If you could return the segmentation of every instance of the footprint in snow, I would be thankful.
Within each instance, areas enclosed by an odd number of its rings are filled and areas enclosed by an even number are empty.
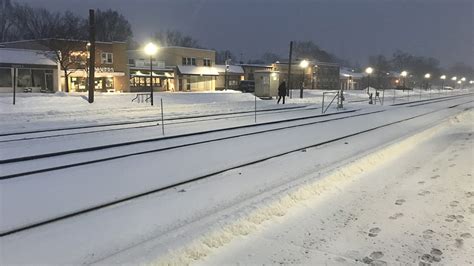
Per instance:
[[[457,207],[459,203],[458,201],[452,201],[452,203],[451,201],[449,205],[452,207]]]
[[[429,265],[433,262],[440,262],[441,260],[441,258],[442,252],[438,249],[433,248],[430,253],[431,254],[424,254],[420,257],[420,261],[419,265]]]
[[[404,199],[399,199],[395,201],[395,204],[397,205],[401,205],[406,201]]]
[[[430,191],[422,190],[417,194],[420,196],[424,196],[431,193]]]
[[[472,235],[469,233],[464,233],[460,235],[461,237],[465,239],[472,238]]]
[[[440,177],[440,175],[436,175],[429,177],[432,179],[438,179],[436,178]]]
[[[423,238],[428,239],[432,238],[432,235],[436,232],[432,231],[434,230],[428,229],[424,231],[423,232]]]
[[[466,192],[465,194],[467,198],[470,198],[474,196],[474,191],[468,191],[470,192]]]
[[[419,181],[418,184],[424,184],[426,182],[424,181]]]
[[[364,257],[362,260],[363,263],[368,264],[374,266],[382,266],[387,265],[387,262],[379,259],[385,255],[380,251],[374,251],[376,252],[372,252],[369,256]]]
[[[403,213],[395,213],[395,214],[389,217],[389,219],[395,220],[401,217],[403,217]]]
[[[369,231],[369,234],[367,234],[371,237],[376,237],[378,234],[379,233],[381,232],[381,229],[377,227],[373,227],[375,228],[371,228]]]
[[[457,165],[456,164],[453,164],[449,165],[449,167],[453,167]]]

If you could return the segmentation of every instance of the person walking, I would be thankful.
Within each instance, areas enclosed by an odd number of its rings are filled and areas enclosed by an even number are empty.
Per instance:
[[[283,99],[282,104],[285,104],[285,99],[287,91],[286,84],[286,82],[284,81],[279,85],[278,90],[278,94],[279,98],[278,99],[277,104],[279,104],[280,100]]]

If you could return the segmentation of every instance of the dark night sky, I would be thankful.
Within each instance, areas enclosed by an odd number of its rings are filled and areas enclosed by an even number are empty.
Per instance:
[[[137,40],[143,41],[154,32],[164,29],[176,29],[189,34],[198,39],[202,46],[218,49],[229,49],[237,55],[244,54],[244,59],[259,56],[267,50],[287,57],[289,40],[313,40],[321,47],[339,56],[361,64],[366,64],[368,55],[383,54],[390,56],[397,48],[417,55],[432,56],[440,59],[444,67],[460,61],[474,66],[474,0],[312,0],[173,0],[16,0],[56,11],[70,9],[77,13],[86,16],[88,8],[112,8],[124,14],[131,23]]]

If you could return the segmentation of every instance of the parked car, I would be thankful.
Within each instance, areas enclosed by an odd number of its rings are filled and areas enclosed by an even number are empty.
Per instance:
[[[254,92],[255,90],[255,81],[249,80],[241,80],[239,84],[239,90],[243,92]]]

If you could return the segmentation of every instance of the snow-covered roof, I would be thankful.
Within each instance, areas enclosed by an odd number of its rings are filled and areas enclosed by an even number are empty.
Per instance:
[[[341,78],[345,78],[351,76],[356,79],[365,77],[366,75],[366,74],[358,72],[352,72],[352,70],[345,68],[341,68],[340,71],[340,76]]]
[[[229,73],[244,74],[244,71],[242,67],[241,66],[233,65],[229,65],[228,72]],[[214,67],[216,68],[219,73],[225,73],[226,69],[226,65],[215,65]]]
[[[0,48],[0,63],[13,64],[37,65],[50,66],[57,66],[57,63],[46,55],[44,52],[33,50],[16,49],[6,48]]]
[[[178,69],[181,74],[188,75],[194,75],[213,76],[218,76],[219,74],[216,68],[215,67],[203,66],[197,66],[181,65],[177,65]]]
[[[246,67],[250,67],[265,68],[272,68],[272,67],[271,63],[270,65],[262,64],[239,64],[239,66]]]

